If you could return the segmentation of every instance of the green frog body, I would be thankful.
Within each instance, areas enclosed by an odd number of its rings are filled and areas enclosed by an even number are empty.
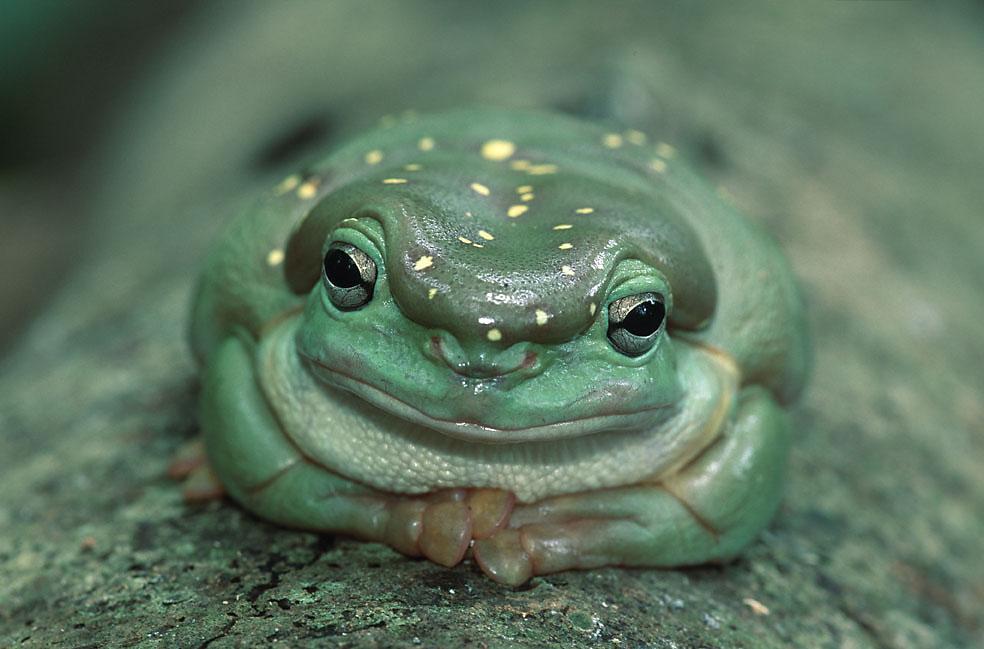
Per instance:
[[[231,227],[211,253],[197,294],[192,323],[193,348],[203,365],[202,424],[209,463],[227,493],[255,514],[288,526],[354,535],[450,566],[469,555],[494,579],[516,585],[537,574],[606,565],[681,566],[733,558],[771,518],[779,501],[790,430],[782,408],[801,391],[809,358],[801,305],[791,272],[776,245],[693,174],[669,145],[558,114],[477,108],[399,121],[366,133],[268,190]]]

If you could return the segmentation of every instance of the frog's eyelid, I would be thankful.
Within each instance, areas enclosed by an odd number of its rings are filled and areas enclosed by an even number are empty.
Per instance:
[[[604,303],[609,304],[628,296],[645,293],[652,293],[658,295],[668,314],[672,309],[673,301],[672,292],[668,279],[658,270],[637,259],[624,259],[616,264],[609,278],[609,284],[605,292]],[[637,269],[621,276],[623,265],[638,264]]]
[[[384,256],[386,245],[386,234],[384,221],[377,211],[370,209],[362,209],[335,224],[326,238],[331,239],[337,232],[348,230],[356,233],[360,242],[352,242],[363,247],[362,243],[368,243],[373,250],[366,250],[367,253],[376,252],[380,258]]]
[[[285,247],[284,276],[290,290],[295,294],[302,295],[307,293],[320,281],[321,269],[326,244],[330,244],[330,239],[340,228],[341,223],[332,218],[331,210],[317,205],[302,221],[289,238]],[[346,227],[359,234],[362,239],[371,244],[372,251],[366,251],[382,270],[384,232],[382,224],[375,212],[364,210],[347,217],[355,219],[355,223],[344,223]]]
[[[355,246],[371,257],[379,268],[383,268],[385,256],[385,244],[382,227],[373,225],[379,223],[375,219],[350,217],[340,222],[336,228],[329,233],[324,243],[326,247],[324,253],[336,242],[348,243]]]

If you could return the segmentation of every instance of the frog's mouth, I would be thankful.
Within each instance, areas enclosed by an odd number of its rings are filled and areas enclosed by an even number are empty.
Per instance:
[[[556,440],[583,436],[605,431],[636,430],[656,426],[676,413],[676,402],[661,403],[625,412],[618,412],[612,404],[608,404],[609,411],[589,416],[546,423],[514,427],[493,426],[478,420],[438,418],[366,381],[352,375],[337,367],[331,367],[314,358],[298,352],[314,377],[324,384],[347,391],[390,415],[439,432],[450,437],[473,442],[496,443],[514,443]]]

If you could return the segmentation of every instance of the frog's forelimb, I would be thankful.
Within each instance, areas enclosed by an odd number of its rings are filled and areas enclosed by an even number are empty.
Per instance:
[[[495,580],[509,584],[521,584],[534,575],[609,565],[674,567],[729,560],[738,554],[774,514],[780,499],[788,445],[788,423],[772,397],[760,387],[750,387],[740,394],[736,418],[716,442],[680,471],[658,482],[555,497],[514,509],[508,529],[474,544],[474,555],[482,570]]]
[[[229,380],[223,377],[252,377],[249,343],[235,337],[227,340],[217,351],[204,377],[203,412],[210,461],[220,473],[231,496],[252,510],[270,512],[269,518],[292,527],[347,534],[388,544],[406,555],[425,557],[444,566],[454,566],[462,560],[473,540],[487,538],[505,527],[516,499],[508,492],[492,489],[452,489],[419,496],[384,493],[342,477],[303,454],[284,434],[255,382]]]

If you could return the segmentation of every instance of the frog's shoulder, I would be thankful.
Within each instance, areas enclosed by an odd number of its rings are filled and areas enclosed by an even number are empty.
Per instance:
[[[203,362],[222,340],[237,331],[254,338],[263,323],[278,312],[296,307],[301,299],[288,290],[283,278],[282,266],[284,258],[283,242],[288,236],[293,223],[303,217],[301,203],[282,198],[289,185],[294,192],[301,184],[299,176],[290,176],[276,188],[245,204],[210,247],[194,293],[190,327],[191,347],[199,362]]]
[[[729,353],[740,369],[744,382],[765,385],[782,403],[792,401],[802,392],[812,364],[812,355],[803,297],[788,261],[773,236],[757,223],[740,212],[686,165],[675,164],[670,160],[666,196],[688,213],[691,226],[697,234],[712,263],[718,287],[714,318],[706,327],[688,337]]]

